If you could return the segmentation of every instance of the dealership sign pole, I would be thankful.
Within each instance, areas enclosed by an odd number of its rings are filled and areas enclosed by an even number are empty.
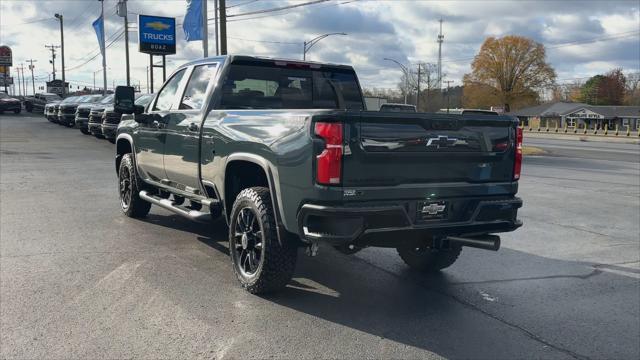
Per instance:
[[[150,81],[151,91],[153,94],[153,67],[163,67],[163,83],[166,79],[166,55],[171,55],[176,53],[176,39],[175,18],[145,15],[139,14],[138,19],[139,47],[139,52],[149,54],[150,58]],[[154,65],[153,60],[154,55],[162,56],[162,65]]]

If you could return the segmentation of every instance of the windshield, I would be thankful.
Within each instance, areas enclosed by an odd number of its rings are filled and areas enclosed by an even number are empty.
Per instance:
[[[102,104],[111,104],[113,101],[114,95],[112,94],[107,96],[98,103]]]
[[[153,94],[145,94],[147,95],[142,95],[136,99],[135,104],[136,105],[145,106],[150,102],[153,97]]]
[[[95,102],[100,100],[102,96],[100,95],[89,95],[84,98],[82,102],[85,103],[91,102]]]
[[[66,98],[60,103],[68,103],[75,102],[78,98],[77,96],[73,96],[71,97]]]
[[[229,73],[223,84],[222,91],[221,108],[226,109],[347,109],[360,110],[364,109],[363,101],[357,79],[353,70],[348,68],[328,67],[314,68],[296,64],[242,61],[231,65]]]

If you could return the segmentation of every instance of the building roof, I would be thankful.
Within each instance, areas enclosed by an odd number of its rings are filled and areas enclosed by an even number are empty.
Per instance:
[[[640,106],[595,106],[582,103],[564,102],[557,102],[553,103],[547,103],[531,107],[518,110],[510,113],[509,115],[525,117],[554,117],[563,116],[572,113],[581,109],[587,109],[601,115],[606,118],[623,117],[640,117]]]

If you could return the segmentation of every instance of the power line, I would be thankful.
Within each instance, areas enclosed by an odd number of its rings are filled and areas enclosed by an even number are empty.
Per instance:
[[[54,20],[54,18],[41,18],[43,19],[38,19],[25,22],[16,24],[4,24],[0,25],[0,26],[4,27],[5,26],[18,26],[31,24],[35,23],[42,22],[50,20]]]
[[[227,15],[228,18],[243,16],[254,15],[265,13],[276,12],[306,6],[326,2],[331,0],[315,0],[303,3],[285,6],[283,7],[268,9],[259,10],[236,14]]]
[[[79,68],[85,65],[93,60],[98,57],[101,53],[102,52],[99,52],[86,61],[78,65],[69,68],[65,68],[66,71],[71,71]],[[105,48],[105,51],[110,47],[117,41],[122,38],[125,32],[124,29],[123,29],[116,38],[111,41]]]
[[[242,6],[257,2],[259,0],[250,0],[245,2],[225,7],[228,9]]]
[[[264,40],[250,39],[235,37],[228,36],[227,38],[237,40],[253,42],[264,43],[280,44],[293,45],[299,45],[302,43],[300,42],[292,42],[274,41]]]
[[[265,18],[275,16],[280,16],[290,14],[287,12],[282,12],[278,13],[270,14],[260,16],[248,17],[244,17],[227,20],[227,22],[245,21],[250,20]],[[337,3],[330,3],[323,6],[319,6],[313,8],[316,10],[324,8],[333,6],[337,6],[351,3],[356,2],[362,0],[346,0],[348,1],[344,1]]]

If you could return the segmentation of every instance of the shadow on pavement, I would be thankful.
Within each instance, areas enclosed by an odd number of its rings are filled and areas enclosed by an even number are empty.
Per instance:
[[[503,249],[497,253],[465,249],[459,263],[438,274],[416,274],[403,267],[379,265],[397,254],[386,250],[367,259],[345,255],[325,246],[317,257],[310,258],[299,252],[297,269],[294,278],[284,291],[260,298],[314,317],[379,337],[435,353],[448,358],[638,358],[640,351],[637,340],[640,335],[640,284],[637,279],[601,271],[593,264],[549,259],[510,249]],[[146,222],[196,234],[199,241],[224,254],[230,254],[226,245],[226,226],[222,220],[213,225],[195,224],[179,217],[150,215]]]

